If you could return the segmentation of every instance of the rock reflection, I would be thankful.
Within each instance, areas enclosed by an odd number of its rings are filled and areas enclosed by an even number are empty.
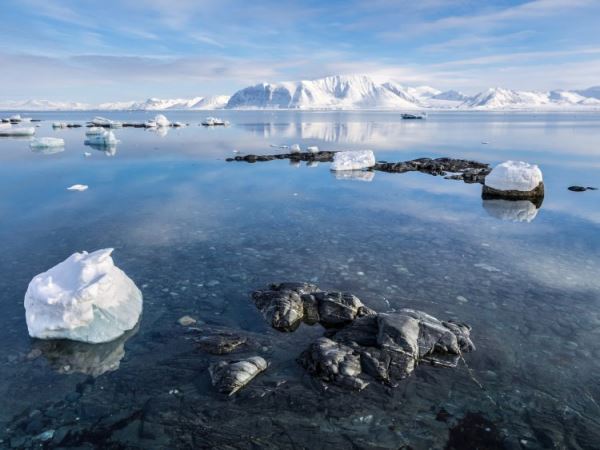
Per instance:
[[[501,220],[515,222],[531,222],[536,218],[541,202],[537,206],[529,200],[521,200],[515,201],[500,199],[483,199],[483,207],[490,216]]]
[[[354,180],[366,182],[371,182],[375,176],[375,172],[371,171],[355,170],[351,170],[347,171],[331,171],[337,180]]]
[[[116,340],[101,344],[91,344],[66,340],[36,340],[33,345],[33,350],[39,350],[46,359],[52,369],[62,374],[80,373],[97,377],[105,373],[118,370],[125,353],[124,346],[127,340],[136,334],[139,328],[139,324]]]

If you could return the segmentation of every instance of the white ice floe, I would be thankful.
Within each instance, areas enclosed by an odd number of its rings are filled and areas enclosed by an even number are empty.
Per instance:
[[[114,265],[111,255],[114,249],[104,249],[88,254],[87,252],[75,253],[65,260],[47,271],[34,277],[28,287],[24,301],[28,330],[31,337],[45,339],[67,339],[84,342],[99,343],[112,341],[134,327],[138,321],[142,310],[142,294],[135,284],[124,272]]]
[[[213,117],[207,117],[202,123],[202,125],[207,126],[216,126],[220,125],[222,126],[227,125],[230,123],[229,122],[219,118]]]
[[[301,149],[299,145],[300,144],[293,144],[290,148],[290,153],[294,154],[297,153],[301,153]]]
[[[87,185],[79,184],[75,184],[67,188],[67,190],[74,191],[84,191],[88,189],[88,187]]]
[[[119,142],[116,137],[112,131],[102,130],[102,133],[90,135],[86,135],[89,137],[84,142],[85,145],[100,146],[114,146]]]
[[[519,161],[505,161],[495,167],[485,179],[485,186],[502,191],[531,191],[537,187],[543,180],[542,173],[538,166]]]
[[[8,128],[0,128],[0,136],[12,136],[16,137],[25,136],[33,136],[35,133],[35,127],[12,127]]]
[[[115,121],[102,117],[97,116],[92,119],[90,123],[95,126],[102,127],[114,128],[118,128],[122,127],[122,123],[120,122]]]
[[[59,138],[47,137],[40,138],[32,138],[29,144],[32,149],[54,148],[55,147],[64,147],[65,144],[64,139]]]
[[[53,128],[67,128],[67,126],[68,126],[66,122],[53,122],[52,125]]]
[[[166,127],[170,126],[170,121],[164,115],[160,114],[159,114],[155,116],[154,121],[158,127]]]
[[[344,151],[336,152],[330,169],[334,171],[351,170],[358,170],[373,167],[376,162],[374,153],[370,150],[362,150],[358,151]]]
[[[533,203],[528,200],[521,200],[515,201],[500,199],[483,200],[483,206],[487,213],[491,216],[501,220],[515,222],[532,222],[538,214],[538,209]]]
[[[307,152],[315,154],[319,152],[319,147],[317,146],[310,146],[306,148]]]
[[[90,152],[84,152],[84,156],[87,157],[92,156],[92,153]]]

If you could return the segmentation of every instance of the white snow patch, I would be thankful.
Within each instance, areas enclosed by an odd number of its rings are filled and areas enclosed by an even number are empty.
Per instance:
[[[543,180],[542,173],[538,166],[519,161],[506,161],[496,166],[485,179],[485,185],[496,190],[506,191],[510,190],[523,191],[530,191],[536,188]]]
[[[362,150],[358,151],[344,151],[336,152],[330,169],[334,171],[351,170],[358,170],[368,168],[374,166],[376,162],[374,153],[370,150]]]
[[[65,260],[47,271],[34,277],[30,283],[26,293],[24,302],[28,330],[31,337],[45,339],[67,339],[84,342],[97,343],[112,341],[136,325],[142,310],[142,294],[131,279],[115,265],[111,257],[112,248],[90,252],[75,253]]]
[[[301,153],[301,149],[299,145],[300,144],[293,144],[290,148],[290,153],[294,154],[299,153]]]
[[[314,154],[319,153],[319,147],[317,146],[310,146],[306,148],[307,152],[312,153]]]

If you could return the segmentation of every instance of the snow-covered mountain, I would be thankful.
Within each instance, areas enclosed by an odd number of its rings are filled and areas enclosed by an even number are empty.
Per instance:
[[[441,91],[429,86],[410,87],[394,81],[377,82],[369,76],[355,75],[351,76],[333,76],[319,79],[273,83],[262,83],[239,90],[230,97],[225,95],[217,96],[170,99],[150,98],[144,101],[109,102],[96,105],[73,102],[57,102],[38,100],[0,102],[0,111],[85,110],[189,110],[232,109],[289,109],[312,110],[350,110],[369,109],[392,110],[451,109],[468,110],[600,110],[600,85],[581,90],[521,91],[499,88],[492,88],[470,97],[456,90]]]
[[[315,80],[305,80],[293,82],[272,83],[262,83],[242,89],[234,93],[225,107],[229,109],[359,109],[421,109],[424,105],[404,87],[394,83],[379,84],[366,76],[334,76]]]
[[[574,91],[565,91],[559,90],[546,92],[536,91],[520,91],[498,88],[492,88],[467,99],[458,106],[462,109],[491,110],[536,110],[559,109],[569,109],[583,107],[600,104],[600,102],[596,103],[592,99],[585,97]]]

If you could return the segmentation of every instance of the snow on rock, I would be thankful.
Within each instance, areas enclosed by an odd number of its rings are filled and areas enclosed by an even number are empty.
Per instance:
[[[30,283],[26,293],[24,302],[28,330],[31,337],[45,339],[64,339],[92,343],[99,343],[112,341],[134,327],[138,321],[142,310],[142,294],[131,279],[115,265],[111,256],[113,249],[108,248],[89,253],[85,252],[75,253],[65,260],[47,271],[34,277]]]
[[[374,166],[376,162],[374,153],[370,150],[362,150],[358,151],[344,151],[336,152],[330,169],[334,171],[353,170],[358,170],[368,168]]]
[[[35,127],[11,127],[9,128],[0,128],[0,136],[12,136],[16,137],[25,136],[33,136],[35,133]]]
[[[113,132],[111,131],[102,130],[102,132],[98,134],[87,135],[89,137],[84,142],[85,145],[100,146],[114,146],[119,142]]]
[[[537,188],[543,180],[542,173],[538,166],[519,161],[506,161],[496,166],[485,179],[485,186],[500,191],[531,191]]]
[[[294,154],[301,153],[301,149],[299,145],[300,144],[292,144],[290,148],[290,153]]]
[[[538,209],[530,200],[521,200],[515,201],[500,199],[483,200],[483,206],[487,213],[491,216],[501,220],[515,222],[532,222],[537,215]]]
[[[310,146],[306,148],[307,152],[312,153],[314,154],[319,153],[319,147],[317,146]]]
[[[59,138],[47,137],[41,138],[33,138],[29,144],[31,148],[42,148],[59,147],[63,147],[65,144],[64,139]]]
[[[86,185],[80,184],[76,184],[67,188],[67,190],[74,191],[84,191],[88,189],[88,186]]]
[[[94,126],[100,127],[111,128],[118,128],[122,127],[122,123],[105,118],[97,116],[98,117],[94,117],[90,123]]]

